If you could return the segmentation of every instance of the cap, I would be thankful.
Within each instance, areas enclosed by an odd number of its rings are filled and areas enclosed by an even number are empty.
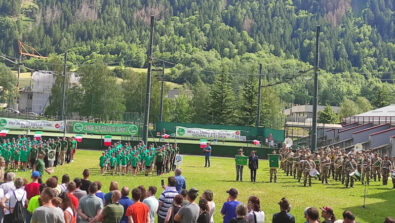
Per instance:
[[[233,197],[238,195],[238,193],[237,189],[233,188],[230,189],[226,191],[229,195],[233,196]]]
[[[333,213],[333,209],[331,207],[327,206],[320,208],[321,210],[326,212]]]
[[[193,187],[191,188],[190,188],[188,192],[191,193],[197,193],[198,191],[199,190],[194,187]]]
[[[32,178],[36,178],[40,177],[40,172],[38,171],[33,171],[32,174],[31,178],[32,176]]]

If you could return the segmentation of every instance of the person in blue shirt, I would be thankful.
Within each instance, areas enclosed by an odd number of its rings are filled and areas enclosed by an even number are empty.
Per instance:
[[[207,145],[204,149],[205,159],[205,167],[210,167],[210,158],[212,150],[211,145],[210,147],[210,143],[207,143]]]
[[[134,202],[128,197],[130,192],[130,189],[128,187],[124,186],[121,191],[122,196],[120,200],[119,199],[119,204],[121,204],[124,208],[124,213],[121,221],[119,222],[122,223],[128,223],[128,218],[129,217],[125,216],[126,211],[130,205],[132,205]]]
[[[183,173],[182,172],[181,169],[177,168],[175,171],[176,187],[177,192],[180,193],[181,193],[182,189],[186,189],[186,182],[184,177],[180,175]]]
[[[221,213],[223,217],[223,223],[229,223],[232,219],[237,217],[236,214],[236,207],[242,202],[237,201],[238,192],[237,189],[233,188],[229,189],[231,190],[226,191],[229,195],[227,202],[225,202],[221,210]]]

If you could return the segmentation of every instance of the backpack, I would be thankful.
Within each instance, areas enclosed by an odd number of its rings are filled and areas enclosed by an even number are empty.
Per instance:
[[[26,193],[24,193],[21,199],[22,200],[18,200],[16,196],[15,191],[13,191],[14,196],[17,202],[16,202],[12,215],[12,222],[15,223],[23,223],[25,222],[24,209],[22,201]]]

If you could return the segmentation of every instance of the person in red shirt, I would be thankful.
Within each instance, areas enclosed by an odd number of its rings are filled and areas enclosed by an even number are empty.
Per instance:
[[[40,173],[38,171],[34,171],[31,176],[32,182],[26,185],[25,186],[26,196],[27,200],[29,200],[33,197],[40,194],[39,188],[40,186],[39,180],[40,176]]]
[[[78,199],[73,193],[76,189],[76,185],[74,181],[72,181],[67,184],[67,192],[70,199],[75,209],[77,210],[79,205],[79,201]]]
[[[134,204],[130,205],[127,210],[126,213],[127,218],[128,216],[129,222],[138,223],[150,223],[149,211],[149,207],[144,203],[143,204],[140,200],[142,193],[140,189],[136,188],[132,190],[132,198],[134,202]]]

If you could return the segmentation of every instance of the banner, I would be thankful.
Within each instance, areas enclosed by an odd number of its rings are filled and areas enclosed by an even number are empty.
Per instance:
[[[73,122],[73,131],[74,133],[78,133],[85,134],[85,133],[92,134],[99,134],[120,135],[137,136],[138,134],[138,129],[139,129],[138,125],[126,124],[106,124],[98,123],[78,122]]]
[[[277,154],[268,154],[269,158],[269,167],[278,168],[279,166],[279,155]]]
[[[4,118],[0,118],[0,128],[6,128],[11,130],[16,129],[27,129],[34,130],[55,131],[64,131],[64,122],[62,121],[57,121],[37,120],[30,120],[18,119]]]
[[[247,165],[248,158],[249,157],[245,156],[236,155],[236,165]]]
[[[176,126],[176,137],[179,138],[196,138],[203,139],[201,138],[210,139],[220,139],[225,140],[223,139],[230,140],[240,140],[240,131],[238,130],[230,130],[212,129],[192,128],[183,127],[179,126]]]

